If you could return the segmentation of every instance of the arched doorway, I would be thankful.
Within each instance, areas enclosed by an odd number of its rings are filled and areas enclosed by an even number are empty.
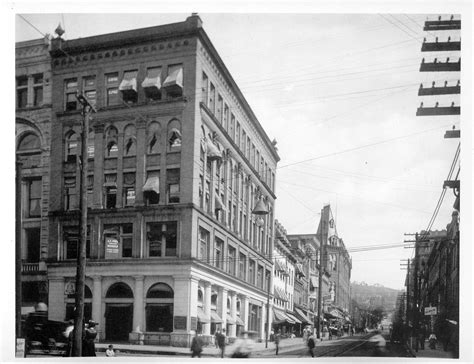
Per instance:
[[[105,336],[106,340],[115,341],[128,341],[130,332],[132,331],[133,319],[133,293],[129,286],[123,283],[114,283],[108,290],[106,296],[105,324],[106,328]]]
[[[174,298],[174,293],[171,287],[164,283],[156,283],[148,290],[146,298],[146,330],[150,332],[173,332],[173,320]]]

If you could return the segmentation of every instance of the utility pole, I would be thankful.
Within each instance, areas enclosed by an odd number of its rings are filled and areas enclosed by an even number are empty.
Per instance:
[[[15,195],[16,193],[15,210],[16,219],[15,226],[15,277],[15,300],[16,308],[15,306],[16,318],[16,338],[22,338],[21,325],[21,307],[22,293],[21,270],[21,227],[22,223],[21,200],[21,173],[22,163],[17,160],[16,163],[16,188]]]
[[[81,137],[81,154],[78,158],[81,176],[80,191],[80,241],[77,259],[76,282],[75,310],[74,325],[74,332],[72,356],[77,357],[82,357],[82,341],[84,322],[84,301],[85,279],[86,255],[87,227],[87,171],[88,167],[87,144],[87,140],[89,129],[89,116],[91,111],[96,111],[85,96],[77,93],[76,97],[82,107],[81,115],[83,119]]]
[[[322,321],[321,317],[322,311],[321,313],[322,303],[322,277],[324,273],[325,251],[325,246],[323,236],[324,225],[323,214],[323,209],[321,210],[320,227],[320,235],[321,239],[320,244],[320,257],[319,262],[318,297],[318,319],[317,338],[320,339],[321,337]]]
[[[409,291],[410,283],[410,259],[408,259],[407,262],[407,288],[406,307],[406,314],[408,337],[410,337],[410,290]]]
[[[415,346],[415,351],[418,352],[418,344],[419,318],[419,306],[418,308],[419,300],[419,291],[418,282],[419,260],[419,254],[418,250],[419,246],[418,237],[418,233],[416,233],[415,238],[415,256],[414,279],[414,321],[413,328],[414,326]]]

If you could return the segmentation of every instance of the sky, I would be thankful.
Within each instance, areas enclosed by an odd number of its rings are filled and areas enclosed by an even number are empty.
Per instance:
[[[362,14],[358,12],[331,14],[315,11],[292,13],[273,13],[199,12],[206,32],[271,140],[275,139],[281,160],[278,164],[276,182],[276,217],[291,234],[316,233],[321,210],[325,204],[330,204],[336,219],[337,232],[349,250],[365,246],[398,245],[394,248],[350,253],[352,260],[352,281],[376,283],[395,289],[403,289],[406,272],[400,269],[401,260],[413,257],[413,250],[399,246],[410,237],[403,234],[418,232],[426,228],[432,216],[459,143],[459,139],[444,139],[445,131],[452,128],[469,130],[459,117],[416,117],[416,111],[422,100],[425,106],[460,104],[459,96],[417,97],[419,85],[431,86],[431,82],[454,84],[460,79],[460,73],[419,73],[420,59],[458,60],[459,52],[422,54],[421,47],[424,37],[431,42],[437,35],[440,41],[460,39],[459,31],[429,33],[422,31],[425,19],[448,18],[452,13],[388,12]],[[174,13],[114,14],[40,13],[36,10],[15,17],[15,40],[20,41],[38,38],[47,33],[52,34],[60,22],[66,32],[64,38],[69,39],[183,21],[196,9]],[[455,196],[448,190],[432,228],[436,230],[445,229],[450,220]]]

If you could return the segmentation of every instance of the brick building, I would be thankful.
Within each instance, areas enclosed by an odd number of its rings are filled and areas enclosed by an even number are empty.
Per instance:
[[[51,128],[51,69],[48,49],[49,39],[45,38],[17,43],[15,48],[16,64],[16,111],[15,134],[16,159],[20,164],[18,168],[21,175],[21,185],[18,198],[21,202],[21,223],[20,241],[21,249],[22,315],[34,310],[34,306],[38,301],[47,302],[48,296],[48,291],[46,265],[49,232],[48,215],[48,202],[50,185],[49,172]]]
[[[66,41],[60,37],[53,39],[50,53],[52,58],[53,104],[51,151],[51,183],[48,260],[49,314],[52,319],[65,320],[73,315],[75,271],[78,241],[79,148],[82,119],[75,93],[81,91],[98,110],[92,116],[88,139],[88,231],[85,303],[85,316],[99,322],[99,339],[119,341],[144,338],[145,342],[189,346],[190,331],[195,330],[210,340],[216,328],[226,328],[228,337],[235,337],[239,330],[254,330],[264,339],[267,292],[271,279],[272,266],[275,171],[279,158],[274,146],[262,128],[202,27],[200,17],[193,15],[184,22]],[[251,212],[260,198],[270,213],[258,220]]]

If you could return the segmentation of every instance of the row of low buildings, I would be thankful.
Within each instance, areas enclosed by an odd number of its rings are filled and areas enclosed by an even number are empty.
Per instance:
[[[256,331],[260,339],[265,339],[267,327],[285,323],[302,325],[314,323],[318,267],[316,263],[320,239],[315,235],[287,235],[281,225],[274,223],[276,166],[279,159],[275,145],[268,137],[203,29],[200,17],[193,13],[184,22],[65,41],[60,30],[57,37],[16,43],[16,155],[20,180],[21,217],[19,224],[21,251],[22,313],[26,315],[39,301],[48,303],[50,319],[64,321],[74,316],[76,267],[79,240],[80,174],[83,158],[87,158],[88,233],[84,318],[97,320],[100,340],[119,341],[136,340],[178,346],[188,346],[191,330],[210,338],[217,328],[225,328],[229,337],[235,337],[243,330]],[[347,311],[351,262],[342,242],[329,234],[324,239],[335,246],[330,254],[336,265],[326,271],[324,282],[328,294],[327,301]],[[87,134],[87,156],[81,156],[82,114],[76,95],[79,91],[95,106]],[[262,201],[268,213],[261,218],[251,212]]]

